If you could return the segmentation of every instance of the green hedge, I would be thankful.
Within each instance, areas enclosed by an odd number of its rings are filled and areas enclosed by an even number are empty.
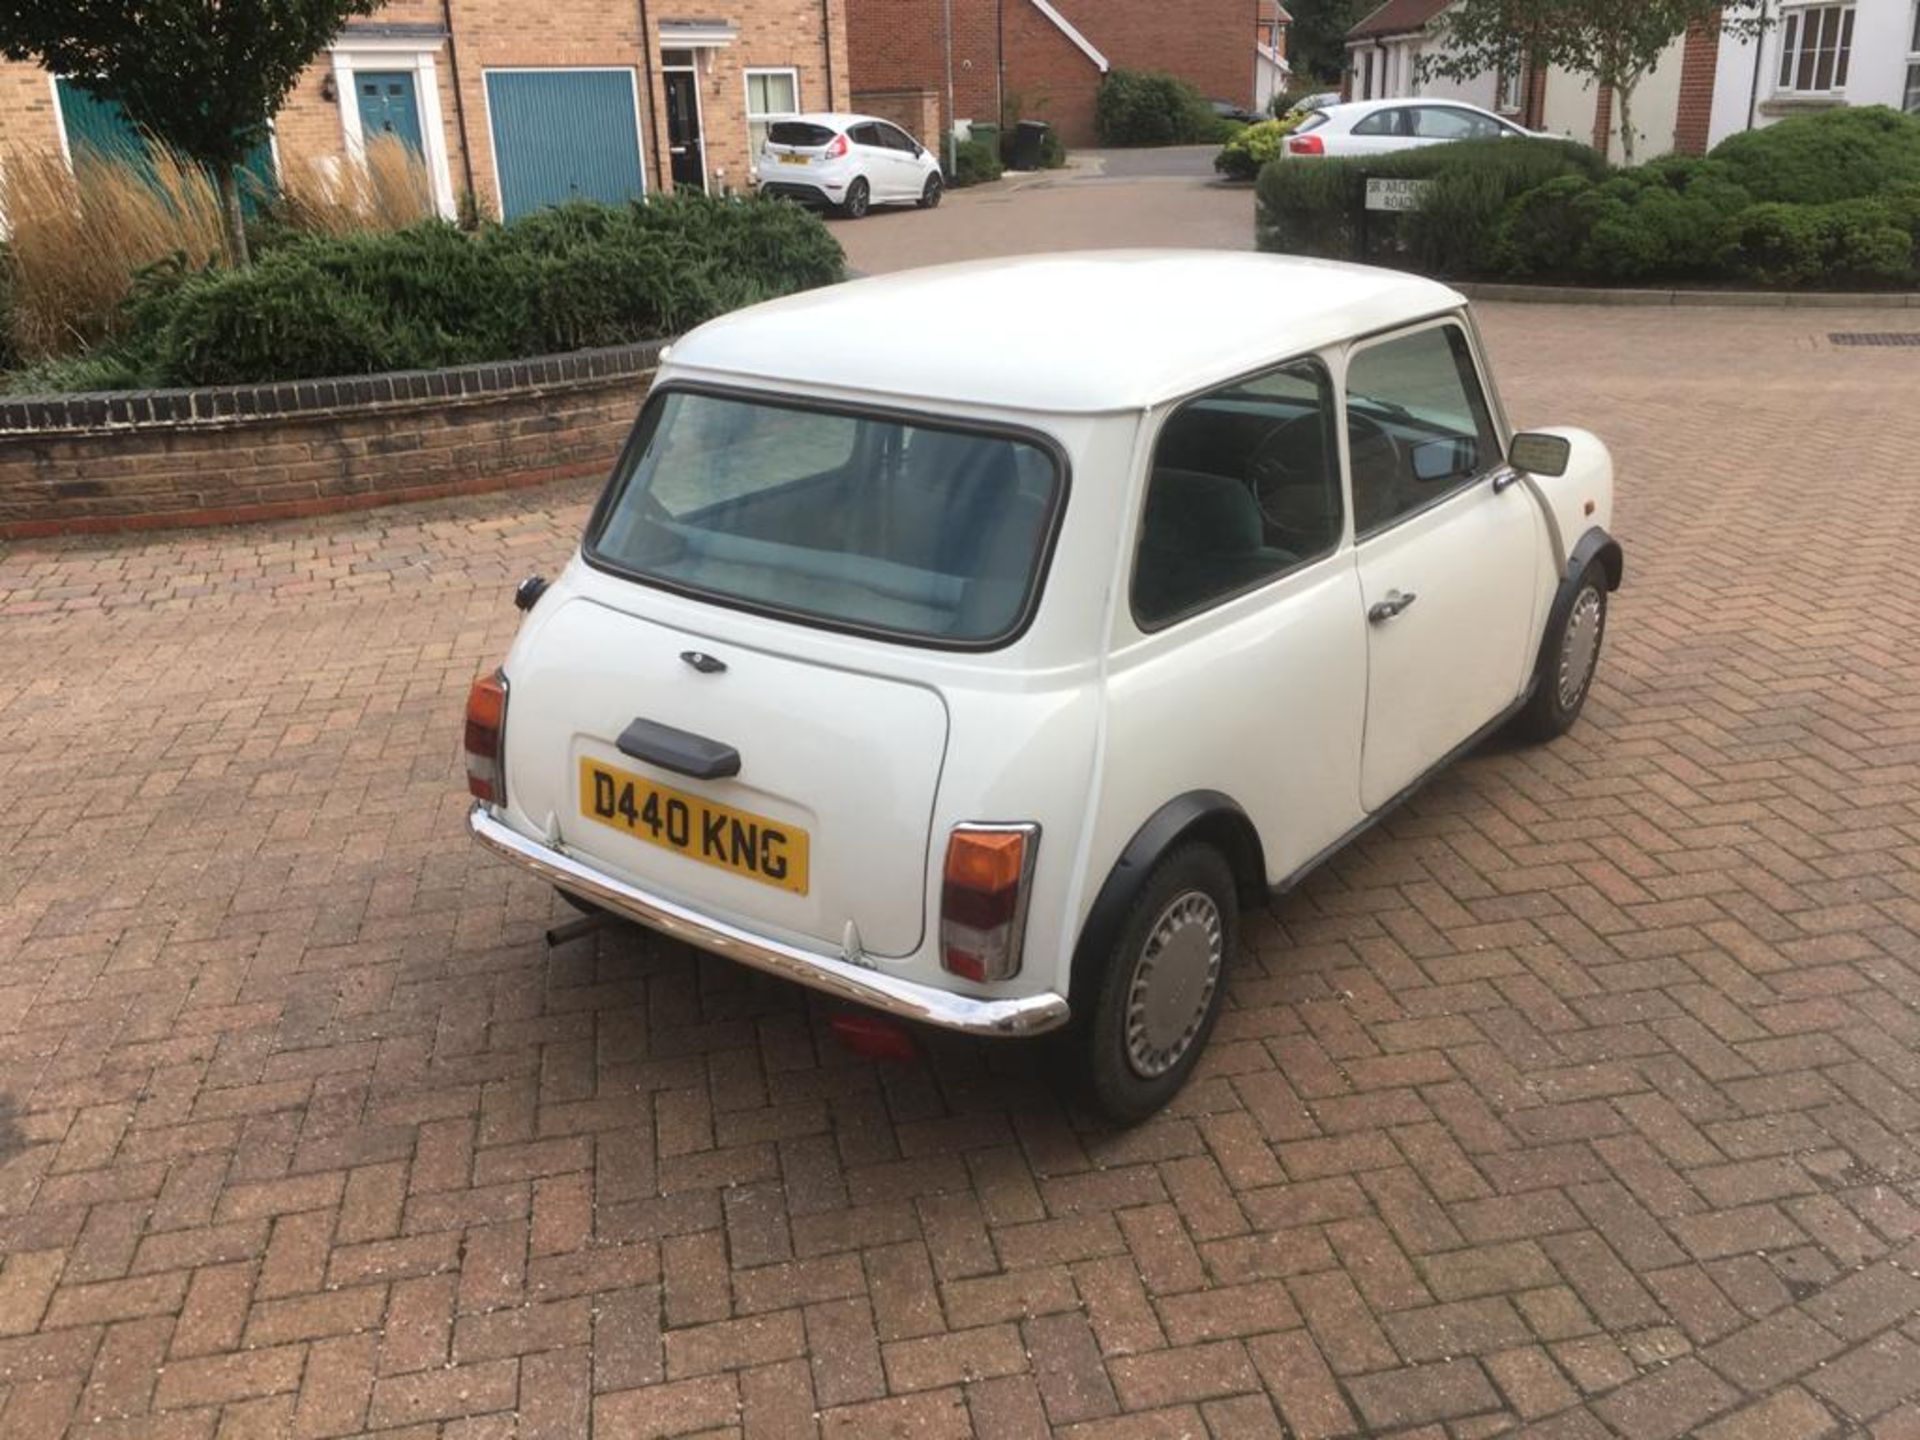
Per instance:
[[[663,197],[616,207],[579,202],[470,234],[437,220],[401,231],[289,240],[245,270],[156,274],[132,303],[129,336],[119,349],[16,377],[13,386],[187,386],[260,382],[456,365],[615,344],[675,334],[724,312],[771,297],[838,281],[845,257],[820,220],[796,206],[779,200],[721,200],[696,195]]]
[[[1361,161],[1286,161],[1268,166],[1260,179],[1259,241],[1263,249],[1350,258],[1355,254],[1354,213],[1367,176],[1431,179],[1419,210],[1399,217],[1371,216],[1368,235],[1382,250],[1370,256],[1444,276],[1605,283],[1675,282],[1880,288],[1920,283],[1920,119],[1872,106],[1800,118],[1730,138],[1705,158],[1671,156],[1615,173],[1592,151],[1563,142],[1494,141],[1444,145]]]
[[[1213,162],[1216,171],[1232,180],[1255,180],[1263,167],[1283,154],[1286,136],[1297,127],[1303,116],[1268,120],[1243,127],[1227,141]]]
[[[954,146],[954,167],[949,183],[958,188],[995,181],[1002,177],[1004,169],[1000,151],[1000,142],[997,138],[991,142],[980,139],[959,140]]]
[[[1605,161],[1589,148],[1564,140],[1504,139],[1438,145],[1361,159],[1284,159],[1266,166],[1258,180],[1256,218],[1258,242],[1261,249],[1342,259],[1354,258],[1358,241],[1355,226],[1369,177],[1431,181],[1420,210],[1397,217],[1376,215],[1368,223],[1382,237],[1405,245],[1407,261],[1433,273],[1454,274],[1473,271],[1495,241],[1501,213],[1508,200],[1559,177],[1584,178],[1605,174]]]
[[[1217,142],[1225,140],[1224,128],[1201,93],[1189,83],[1166,73],[1114,69],[1107,74],[1097,91],[1095,113],[1096,132],[1103,146],[1140,147]]]

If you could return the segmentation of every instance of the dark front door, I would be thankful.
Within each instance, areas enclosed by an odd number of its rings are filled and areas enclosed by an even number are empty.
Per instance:
[[[668,118],[668,133],[671,173],[675,189],[704,190],[705,180],[696,74],[691,71],[665,71],[665,90]]]

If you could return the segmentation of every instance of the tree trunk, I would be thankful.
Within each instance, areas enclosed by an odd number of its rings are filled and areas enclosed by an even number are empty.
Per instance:
[[[1637,82],[1637,75],[1627,75],[1615,83],[1615,94],[1617,99],[1619,130],[1622,146],[1624,166],[1631,168],[1635,163],[1635,148],[1636,138],[1631,119],[1631,99],[1634,87]]]
[[[233,165],[222,165],[218,172],[218,190],[225,228],[229,263],[235,268],[243,268],[251,262],[249,252],[236,169]]]

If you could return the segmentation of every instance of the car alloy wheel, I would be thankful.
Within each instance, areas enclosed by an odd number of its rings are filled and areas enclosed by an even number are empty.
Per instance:
[[[868,212],[870,204],[870,188],[865,178],[856,178],[849,186],[843,208],[847,217],[856,219],[864,217]]]
[[[1208,1013],[1224,959],[1224,923],[1218,907],[1211,896],[1196,889],[1177,894],[1154,921],[1134,966],[1129,989],[1125,1025],[1128,1064],[1138,1076],[1151,1080],[1167,1073],[1187,1054]]]
[[[928,175],[919,204],[922,209],[936,208],[941,202],[944,187],[940,174]]]

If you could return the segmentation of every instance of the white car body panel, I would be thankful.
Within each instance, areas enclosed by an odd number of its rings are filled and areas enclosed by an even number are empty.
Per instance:
[[[1287,884],[1418,778],[1522,701],[1570,548],[1611,517],[1612,466],[1598,440],[1572,430],[1575,464],[1564,477],[1488,477],[1355,546],[1350,491],[1345,532],[1333,553],[1150,634],[1134,621],[1128,589],[1151,459],[1162,422],[1187,398],[1294,357],[1319,356],[1339,394],[1350,349],[1378,334],[1456,316],[1478,349],[1463,299],[1432,281],[1353,266],[1251,255],[1113,252],[952,266],[836,286],[722,317],[683,339],[665,357],[657,384],[995,424],[1043,436],[1067,462],[1066,499],[1030,623],[999,647],[971,653],[836,631],[637,583],[576,557],[536,605],[507,656],[506,804],[482,809],[529,847],[546,847],[694,918],[694,942],[731,955],[741,934],[781,951],[780,971],[845,995],[848,975],[877,987],[867,1001],[985,1034],[1060,1022],[1081,930],[1118,859],[1160,806],[1193,792],[1219,792],[1253,820],[1269,885]],[[799,898],[593,827],[580,816],[573,760],[584,751],[643,774],[647,767],[610,749],[621,726],[636,714],[733,743],[757,768],[717,783],[658,773],[659,782],[810,828],[814,892]],[[1033,822],[1040,834],[1019,973],[992,985],[947,974],[939,954],[942,865],[948,832],[966,822]],[[940,1013],[926,995],[969,1003],[1048,1002],[1015,1024],[980,1009]],[[1368,624],[1367,607],[1391,588],[1418,591],[1419,603],[1388,627]],[[726,675],[697,675],[678,658],[690,646],[725,659]],[[897,323],[903,312],[943,315],[940,345]],[[1482,356],[1479,367],[1502,443],[1510,436]],[[808,977],[809,953],[834,973]]]
[[[1463,101],[1437,98],[1405,97],[1348,102],[1314,107],[1324,119],[1299,132],[1317,137],[1322,147],[1320,154],[1335,158],[1380,155],[1436,144],[1451,143],[1448,137],[1364,133],[1367,124],[1386,111],[1415,111],[1429,109],[1463,112],[1492,127],[1501,135],[1533,136],[1537,134],[1487,110]],[[1295,154],[1290,146],[1284,153]]]
[[[818,191],[818,202],[839,206],[856,180],[865,179],[872,204],[918,203],[929,178],[941,174],[938,156],[904,131],[879,117],[825,111],[782,118],[780,124],[809,124],[821,127],[846,140],[845,153],[836,157],[829,152],[835,141],[809,147],[767,140],[756,159],[757,184],[763,192],[797,194],[792,187]],[[854,140],[855,132],[865,133],[867,126],[904,140],[913,150]]]

